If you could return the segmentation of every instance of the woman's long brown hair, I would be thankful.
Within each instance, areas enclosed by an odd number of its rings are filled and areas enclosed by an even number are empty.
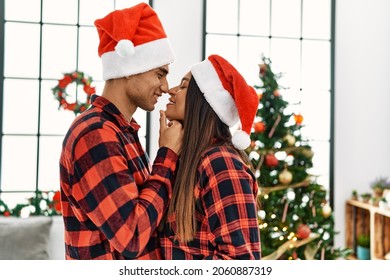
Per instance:
[[[207,148],[209,148],[216,140],[220,143],[231,144],[231,134],[228,126],[222,122],[205,99],[195,80],[191,78],[189,84],[186,97],[185,115],[183,125],[184,129],[183,142],[178,169],[173,189],[172,199],[168,209],[168,215],[176,214],[176,238],[183,242],[191,241],[197,229],[195,214],[195,207],[194,190],[197,179],[196,176],[197,170],[201,157]],[[250,164],[246,156],[241,151],[237,151],[241,156],[246,164]]]

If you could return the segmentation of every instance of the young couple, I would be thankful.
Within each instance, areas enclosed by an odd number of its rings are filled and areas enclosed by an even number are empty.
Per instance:
[[[90,108],[74,120],[64,140],[60,161],[61,200],[65,230],[66,259],[259,259],[261,255],[256,203],[257,181],[250,168],[250,163],[242,150],[249,146],[249,135],[258,105],[258,96],[231,64],[218,55],[212,55],[202,62],[192,66],[179,85],[169,89],[167,79],[169,64],[173,62],[174,56],[163,28],[156,13],[147,4],[143,3],[127,9],[114,11],[103,18],[95,21],[100,40],[98,51],[103,63],[103,77],[106,82],[101,96],[94,96]],[[160,126],[159,149],[152,166],[140,143],[137,134],[139,126],[132,117],[137,108],[152,112],[159,96],[167,92],[170,96],[166,111],[160,111]],[[238,123],[240,128],[232,135],[230,130]]]

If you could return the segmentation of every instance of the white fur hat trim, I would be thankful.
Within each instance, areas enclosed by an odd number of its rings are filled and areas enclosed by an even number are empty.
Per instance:
[[[117,44],[115,48],[116,53],[121,57],[128,57],[134,55],[135,51],[134,45],[130,40],[124,39],[125,40],[120,40]]]

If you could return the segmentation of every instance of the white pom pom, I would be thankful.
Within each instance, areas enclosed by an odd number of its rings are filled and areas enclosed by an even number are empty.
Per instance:
[[[250,144],[250,139],[249,135],[245,132],[241,130],[237,130],[233,135],[232,138],[232,142],[235,147],[240,150],[243,150],[247,148]]]
[[[132,56],[135,52],[134,44],[129,40],[125,39],[124,40],[120,40],[117,44],[115,48],[116,53],[121,57],[127,57]]]

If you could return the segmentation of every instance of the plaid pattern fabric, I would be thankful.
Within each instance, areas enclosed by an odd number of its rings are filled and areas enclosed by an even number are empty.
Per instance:
[[[185,243],[175,240],[175,214],[167,217],[166,222],[159,234],[164,259],[185,259],[189,260],[212,259],[243,259],[247,260],[260,259],[261,255],[260,238],[257,217],[256,199],[258,188],[257,181],[253,174],[242,161],[236,151],[226,146],[218,146],[207,150],[197,170],[198,181],[195,187],[194,193],[196,204],[197,231],[192,241]]]
[[[177,155],[171,150],[167,148],[160,148],[153,166],[151,167],[148,159],[142,148],[137,135],[139,126],[133,119],[130,125],[114,105],[104,98],[99,96],[93,96],[92,107],[75,119],[64,139],[60,163],[61,202],[65,227],[65,237],[66,259],[159,259],[161,254],[158,244],[156,229],[171,197],[172,186],[170,180],[176,167]]]

